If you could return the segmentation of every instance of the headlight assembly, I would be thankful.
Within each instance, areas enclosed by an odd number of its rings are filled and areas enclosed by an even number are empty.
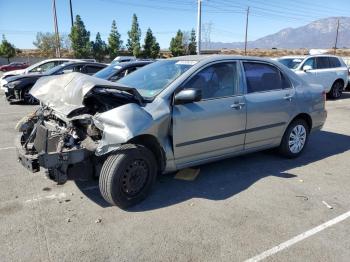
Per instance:
[[[12,81],[14,82],[10,82],[6,84],[6,87],[10,88],[14,88],[22,82],[20,81]]]

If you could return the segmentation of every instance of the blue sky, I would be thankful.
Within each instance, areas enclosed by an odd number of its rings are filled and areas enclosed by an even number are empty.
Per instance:
[[[265,35],[274,33],[286,27],[298,27],[316,19],[333,16],[350,16],[350,0],[320,0],[316,1],[304,0],[203,0],[203,15],[202,20],[203,24],[211,23],[211,41],[231,42],[244,40],[245,12],[246,8],[250,5],[251,12],[249,24],[249,40],[254,40]],[[127,32],[130,28],[132,14],[137,13],[143,36],[148,27],[152,29],[162,48],[168,48],[171,37],[175,34],[178,29],[189,31],[196,26],[197,7],[196,0],[73,0],[73,15],[80,14],[87,28],[91,33],[91,40],[94,40],[96,33],[100,32],[103,39],[107,40],[112,20],[115,19],[125,44],[127,37]],[[36,32],[53,32],[52,0],[0,0],[0,34],[5,34],[7,39],[19,48],[33,48]],[[69,0],[56,0],[59,31],[68,34],[70,30]]]

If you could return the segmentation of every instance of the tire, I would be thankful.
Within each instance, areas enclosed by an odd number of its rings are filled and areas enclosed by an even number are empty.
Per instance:
[[[331,90],[329,91],[328,96],[333,99],[337,99],[341,97],[343,90],[344,86],[342,82],[338,80],[337,82],[336,80],[332,86]]]
[[[284,134],[281,143],[279,147],[279,151],[284,157],[291,158],[295,158],[299,156],[304,150],[307,144],[309,135],[310,128],[309,127],[305,120],[301,119],[296,119],[289,125]],[[292,137],[292,135],[299,137],[295,139],[292,138]],[[291,141],[294,140],[294,143]]]
[[[126,144],[113,154],[107,158],[102,167],[99,180],[99,185],[100,191],[104,199],[109,203],[124,209],[140,202],[148,195],[157,177],[157,162],[152,152],[145,147],[140,145]]]

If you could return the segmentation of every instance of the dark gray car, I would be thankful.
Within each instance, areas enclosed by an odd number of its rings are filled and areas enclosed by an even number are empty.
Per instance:
[[[195,56],[181,57],[155,62],[136,71],[115,83],[75,73],[61,76],[54,79],[46,78],[38,81],[30,93],[44,103],[34,115],[27,118],[19,127],[22,134],[18,143],[19,161],[33,171],[38,171],[40,167],[47,169],[50,177],[60,183],[74,176],[77,166],[82,174],[86,172],[81,170],[93,170],[99,178],[100,191],[108,203],[125,208],[144,199],[149,192],[158,173],[165,173],[255,151],[276,147],[285,156],[291,158],[299,156],[305,148],[310,132],[321,129],[326,119],[325,96],[322,86],[308,84],[285,66],[271,60],[253,57],[216,56]]]

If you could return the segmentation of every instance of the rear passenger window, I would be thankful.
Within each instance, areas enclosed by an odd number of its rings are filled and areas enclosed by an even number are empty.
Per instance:
[[[283,75],[281,73],[276,67],[266,64],[262,63],[248,62],[243,62],[244,68],[247,85],[247,92],[250,93],[267,91],[284,89],[287,88],[291,88],[290,81]]]
[[[317,57],[316,59],[317,69],[325,69],[330,68],[330,65],[328,57]]]
[[[334,57],[329,57],[330,67],[333,68],[341,67],[341,64],[338,58]]]

